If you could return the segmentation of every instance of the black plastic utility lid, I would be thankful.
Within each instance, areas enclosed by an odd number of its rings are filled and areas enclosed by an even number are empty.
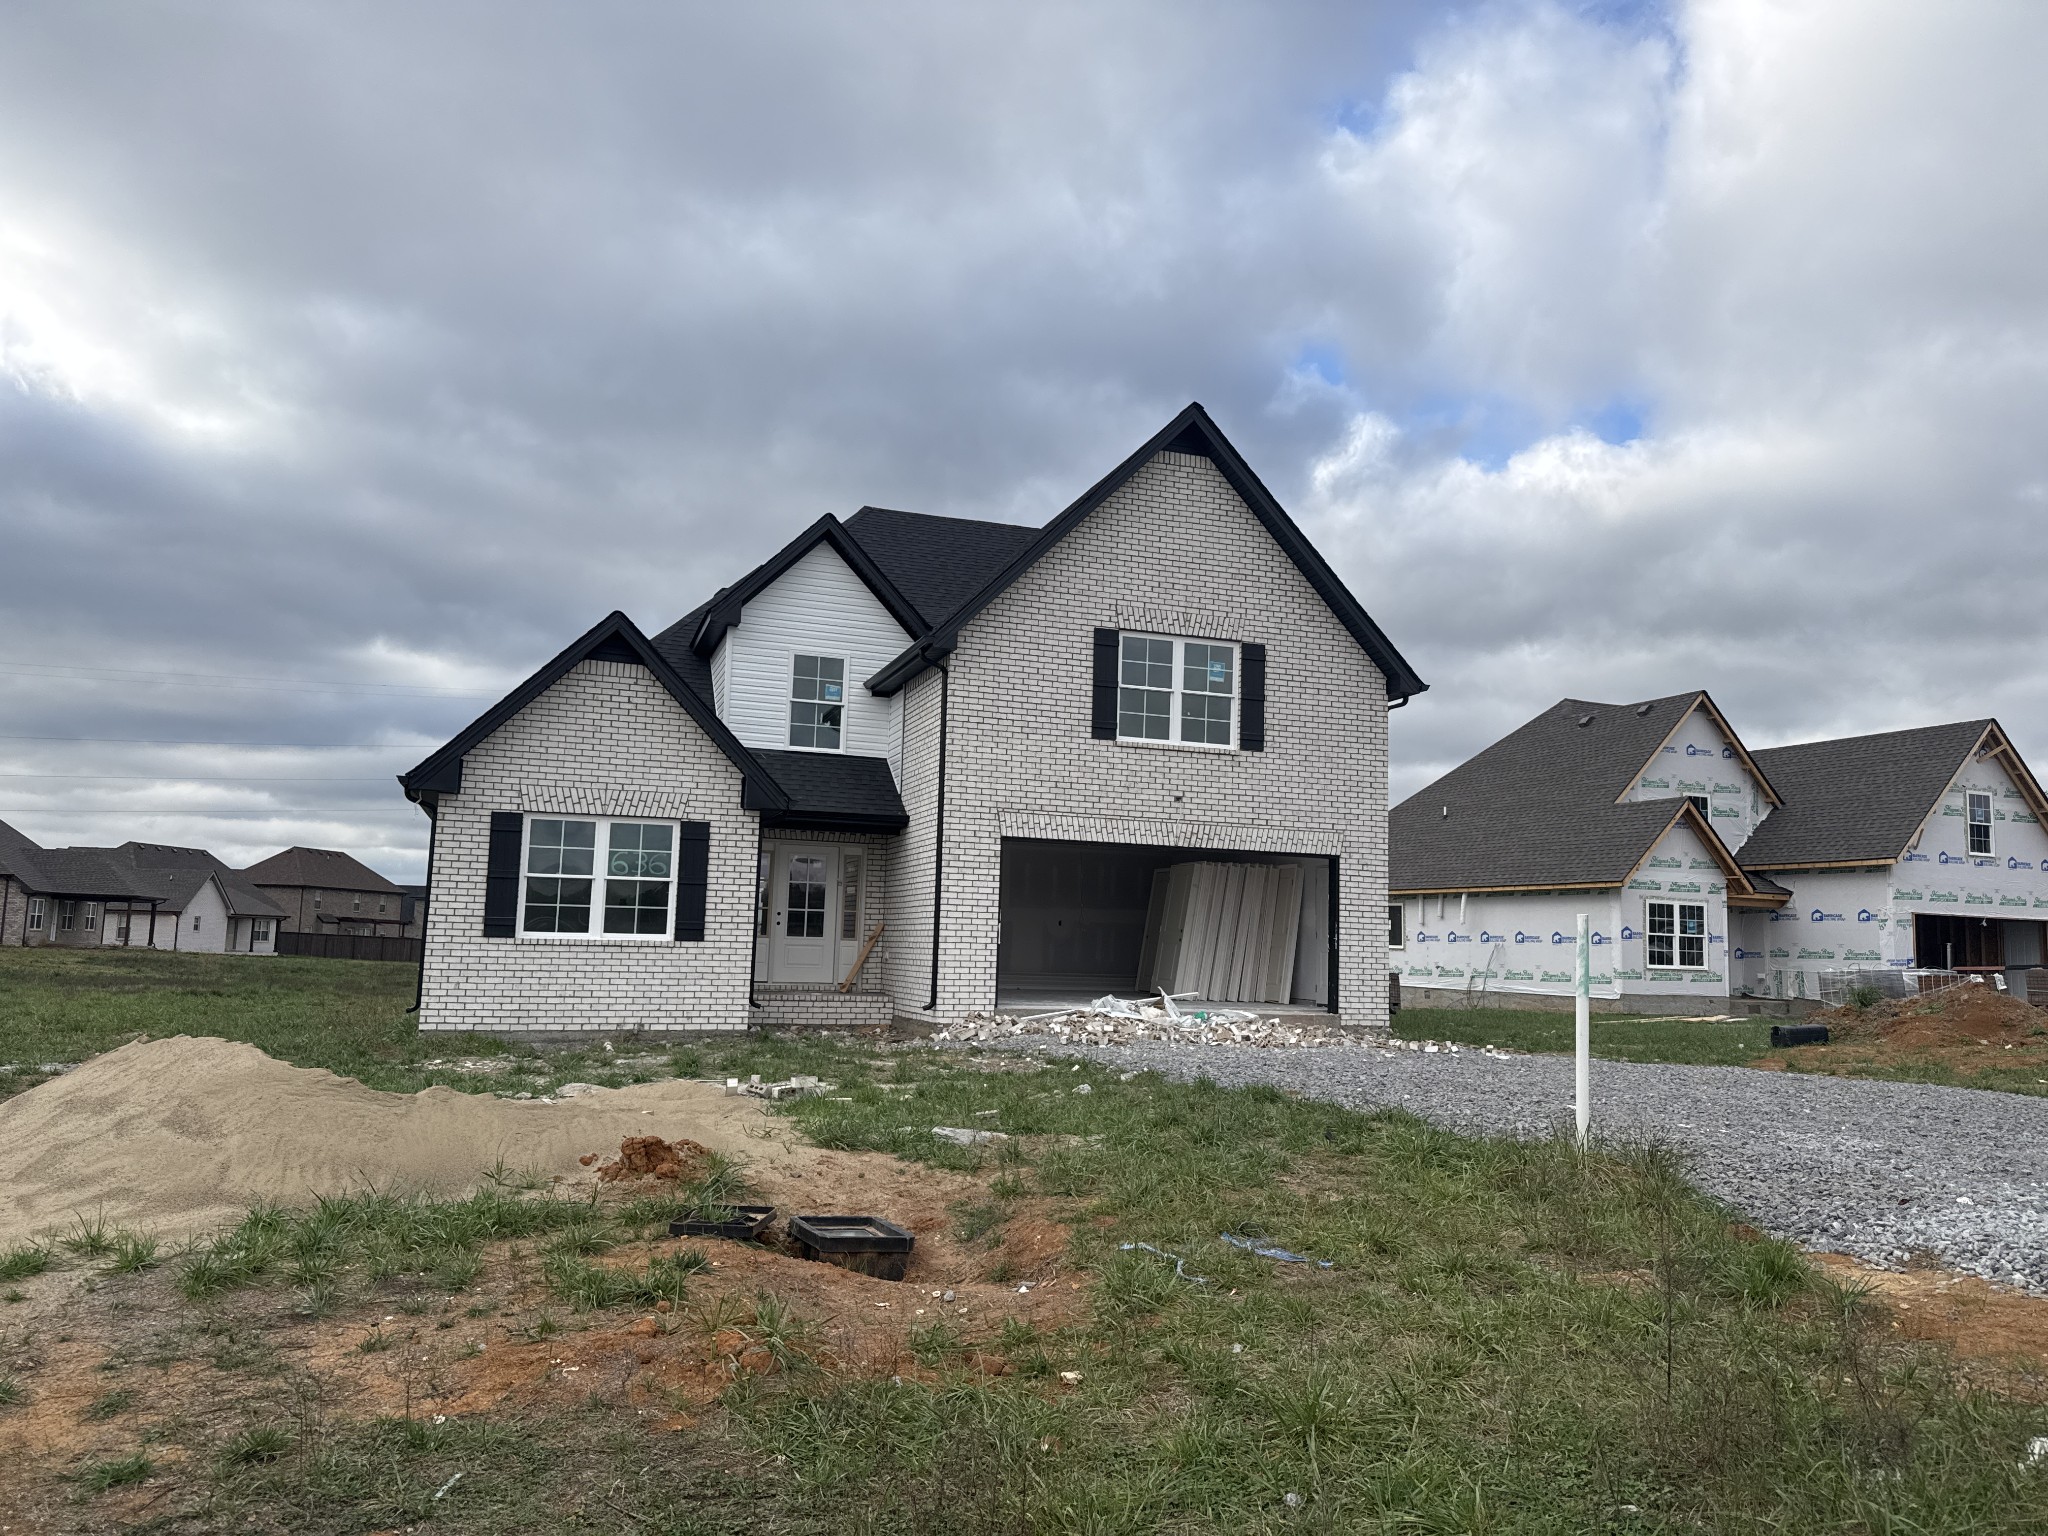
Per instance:
[[[791,1237],[822,1253],[907,1253],[913,1248],[914,1238],[910,1232],[883,1218],[870,1215],[799,1215],[790,1217],[787,1228]]]

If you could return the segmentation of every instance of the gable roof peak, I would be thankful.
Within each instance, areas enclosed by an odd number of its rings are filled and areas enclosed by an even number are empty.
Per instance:
[[[911,645],[865,683],[880,696],[895,693],[913,678],[955,650],[963,628],[1161,452],[1193,453],[1209,460],[1384,675],[1391,708],[1428,688],[1226,438],[1199,402],[1194,400],[1053,520],[950,614],[918,636]]]

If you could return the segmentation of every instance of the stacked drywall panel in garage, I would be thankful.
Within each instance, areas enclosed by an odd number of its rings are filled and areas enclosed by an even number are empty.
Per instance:
[[[1139,977],[1141,987],[1218,1002],[1287,1003],[1292,989],[1300,924],[1302,872],[1298,864],[1220,863],[1200,862],[1173,865],[1155,875]]]

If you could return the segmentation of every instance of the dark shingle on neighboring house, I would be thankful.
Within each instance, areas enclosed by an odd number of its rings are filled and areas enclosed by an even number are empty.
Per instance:
[[[844,525],[930,625],[937,626],[1029,546],[1042,533],[1039,528],[914,513],[864,506]]]
[[[145,898],[152,894],[146,879],[111,850],[92,848],[39,849],[33,854],[36,879],[23,882],[46,894],[97,899]]]
[[[343,851],[293,846],[238,872],[255,886],[300,887],[398,894],[401,888]]]
[[[125,863],[137,876],[144,895],[156,897],[169,909],[183,911],[210,878],[217,880],[223,890],[229,912],[233,915],[283,917],[286,913],[244,876],[205,850],[131,841],[107,852],[116,863]]]
[[[1993,721],[1980,720],[1764,749],[1751,754],[1781,793],[1785,804],[1767,817],[1739,852],[1744,868],[1792,868],[1849,863],[1885,864],[1897,859]]]
[[[1635,704],[1611,704],[1565,699],[1397,806],[1390,815],[1390,888],[1397,891],[1556,887],[1621,883],[1678,811],[1673,799],[1614,803],[1701,694],[1695,691]]]

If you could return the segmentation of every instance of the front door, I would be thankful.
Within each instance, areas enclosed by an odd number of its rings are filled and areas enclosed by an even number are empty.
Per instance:
[[[824,845],[795,845],[778,848],[770,894],[772,909],[771,943],[773,948],[772,980],[788,982],[833,982],[836,929],[832,912],[834,888],[833,849]]]

